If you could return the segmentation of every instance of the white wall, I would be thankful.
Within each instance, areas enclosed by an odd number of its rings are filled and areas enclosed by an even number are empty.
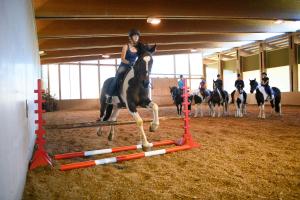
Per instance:
[[[33,91],[36,87],[36,81],[39,76],[39,60],[37,40],[34,22],[31,0],[1,0],[0,3],[0,93],[0,171],[0,199],[6,200],[15,199],[21,199],[25,183],[29,160],[31,156],[35,138],[34,131],[35,127],[34,120],[36,117],[34,113],[35,106],[34,102],[35,96]],[[28,119],[26,116],[26,99],[28,102]]]

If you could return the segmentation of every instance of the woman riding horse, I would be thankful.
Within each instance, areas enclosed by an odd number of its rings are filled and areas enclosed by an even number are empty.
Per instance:
[[[252,94],[255,90],[255,97],[257,101],[257,105],[258,105],[260,110],[259,113],[258,118],[265,118],[265,111],[264,109],[265,101],[269,100],[273,109],[274,107],[275,111],[281,115],[281,93],[279,89],[275,87],[271,87],[274,92],[274,98],[272,99],[271,100],[268,98],[269,94],[268,94],[265,87],[260,85],[256,80],[256,79],[252,80],[248,80],[250,81],[250,91]],[[273,113],[273,110],[272,111]]]
[[[142,146],[144,150],[148,150],[152,146],[148,141],[145,133],[143,127],[143,120],[139,115],[137,111],[137,106],[139,106],[151,109],[153,112],[153,120],[150,124],[150,131],[154,131],[158,128],[159,124],[158,111],[158,106],[153,102],[149,99],[148,90],[145,86],[145,82],[149,82],[149,75],[152,67],[153,61],[151,54],[155,51],[156,45],[151,48],[139,42],[136,46],[137,52],[137,60],[132,67],[124,77],[123,81],[120,85],[120,89],[119,94],[113,97],[112,104],[107,104],[107,95],[110,90],[111,92],[111,87],[116,78],[112,77],[108,79],[104,82],[103,87],[101,92],[100,103],[100,121],[116,121],[118,116],[121,102],[125,104],[126,108],[133,117],[139,129],[141,138]],[[114,132],[114,126],[110,126],[110,132],[108,138],[110,140],[112,140]],[[102,134],[102,127],[100,127],[97,132],[98,136]]]
[[[126,72],[128,72],[135,62],[138,56],[137,54],[137,50],[136,45],[137,45],[139,41],[140,33],[139,31],[135,29],[131,29],[128,34],[129,42],[129,43],[123,46],[121,56],[121,64],[120,64],[115,76],[116,78],[112,81],[106,96],[108,100],[106,100],[108,104],[112,104],[112,96],[116,93],[121,80],[122,79],[123,79]]]

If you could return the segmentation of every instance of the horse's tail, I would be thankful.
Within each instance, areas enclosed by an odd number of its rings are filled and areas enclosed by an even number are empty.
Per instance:
[[[272,87],[273,93],[274,91],[275,101],[275,110],[276,112],[280,112],[281,95],[281,91],[277,88],[276,87]]]
[[[110,85],[113,78],[108,78],[108,79],[104,81],[100,97],[100,118],[101,120],[103,117],[103,121],[107,121],[109,118],[111,114],[113,106],[106,103],[106,98],[107,91]],[[111,106],[111,108],[109,107]]]

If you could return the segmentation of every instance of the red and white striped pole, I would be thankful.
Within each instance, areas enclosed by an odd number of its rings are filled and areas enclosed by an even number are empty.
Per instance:
[[[118,156],[96,160],[92,160],[83,162],[73,163],[61,165],[60,170],[64,171],[79,168],[84,168],[99,165],[122,162],[124,161],[159,155],[161,155],[178,151],[187,150],[193,148],[201,146],[193,141],[190,131],[189,120],[188,114],[189,115],[188,105],[189,105],[188,99],[187,84],[186,78],[184,81],[185,85],[184,86],[184,95],[183,93],[184,101],[184,111],[185,115],[184,120],[184,132],[183,136],[176,144],[177,146],[165,149],[156,150],[147,152],[143,152]],[[105,149],[93,151],[83,152],[76,152],[74,153],[57,155],[56,159],[71,158],[71,157],[86,156],[106,153],[110,153],[124,151],[129,150],[133,150],[142,147],[137,145],[130,146],[120,147],[109,149]],[[153,146],[158,146],[170,144],[174,144],[174,141],[164,141],[153,143]]]
[[[69,164],[61,165],[60,170],[63,171],[75,169],[80,168],[84,168],[98,165],[102,165],[106,164],[122,162],[124,161],[142,158],[144,157],[148,157],[170,153],[178,151],[185,150],[192,148],[192,147],[188,145],[184,145],[182,146],[176,146],[171,148],[156,150],[147,152],[143,152],[125,155],[122,155],[114,157],[107,158],[96,160],[92,160],[83,162],[73,163]]]
[[[142,147],[142,145],[130,145],[132,146],[127,146],[111,148],[96,150],[89,151],[75,152],[68,153],[62,154],[58,154],[53,157],[57,160],[62,159],[67,159],[77,157],[85,157],[89,156],[106,154],[110,153],[114,153],[124,151],[134,150],[141,149]],[[150,143],[150,146],[153,147],[161,146],[166,145],[170,145],[175,144],[175,141],[171,140],[163,140],[165,141],[161,141]]]

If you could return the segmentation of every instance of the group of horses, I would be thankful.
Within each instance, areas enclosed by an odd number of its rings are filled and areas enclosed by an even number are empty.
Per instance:
[[[200,110],[200,116],[203,117],[203,110],[202,106],[205,102],[208,106],[208,115],[214,117],[216,116],[216,105],[217,107],[217,117],[229,115],[228,109],[229,105],[229,95],[227,91],[223,90],[223,94],[218,88],[216,81],[213,81],[213,91],[202,89],[200,88],[189,93],[189,101],[190,103],[189,108],[190,111],[193,100],[195,105],[195,110],[194,117],[197,117]],[[271,106],[273,110],[281,115],[281,93],[279,89],[275,87],[272,88],[274,95],[273,100],[267,93],[264,86],[261,85],[254,79],[250,81],[250,91],[252,94],[255,90],[255,95],[257,103],[259,107],[259,118],[265,118],[265,114],[264,107],[266,101],[270,101]],[[241,85],[237,85],[235,90],[231,94],[231,103],[235,105],[235,117],[242,117],[246,114],[247,94],[243,89]],[[173,101],[177,108],[177,115],[181,116],[183,98],[182,97],[181,91],[178,87],[174,86],[170,87],[170,91]],[[220,111],[222,106],[222,112]]]
[[[153,113],[153,119],[150,125],[149,130],[152,132],[158,129],[159,125],[158,108],[157,104],[153,102],[149,97],[149,88],[145,87],[145,82],[149,82],[149,77],[153,62],[152,54],[155,50],[155,46],[153,47],[141,43],[137,46],[138,54],[138,58],[134,65],[126,74],[123,80],[119,83],[118,90],[118,95],[112,97],[112,104],[107,103],[107,92],[111,84],[113,77],[106,80],[103,85],[100,98],[100,114],[99,121],[116,121],[119,113],[119,109],[125,107],[135,120],[140,134],[141,143],[143,150],[148,151],[151,147],[151,143],[148,142],[143,126],[143,121],[137,110],[138,106],[150,109]],[[212,116],[216,116],[215,107],[218,104],[218,116],[221,116],[220,109],[221,105],[223,108],[223,114],[227,116],[228,110],[229,97],[227,92],[225,92],[224,99],[214,82],[214,90],[206,96],[205,93],[197,92],[190,93],[190,102],[194,99],[197,109],[196,113],[198,113],[198,105],[202,116],[203,112],[201,106],[204,101],[208,102],[210,113]],[[256,91],[256,96],[257,102],[260,107],[260,117],[265,118],[264,109],[264,103],[268,96],[263,88],[254,80],[250,80],[251,92]],[[233,97],[235,103],[239,111],[236,112],[236,116],[242,116],[245,112],[246,99],[240,89],[234,92]],[[275,103],[275,112],[281,112],[280,101],[280,90],[273,88],[276,92],[275,99],[270,102],[273,108]],[[180,91],[173,87],[171,90],[174,100],[180,107],[178,112],[181,113],[181,107],[182,99]],[[111,125],[109,132],[108,139],[112,141],[115,130],[114,125]],[[97,129],[97,134],[100,135],[103,133],[102,127]]]

